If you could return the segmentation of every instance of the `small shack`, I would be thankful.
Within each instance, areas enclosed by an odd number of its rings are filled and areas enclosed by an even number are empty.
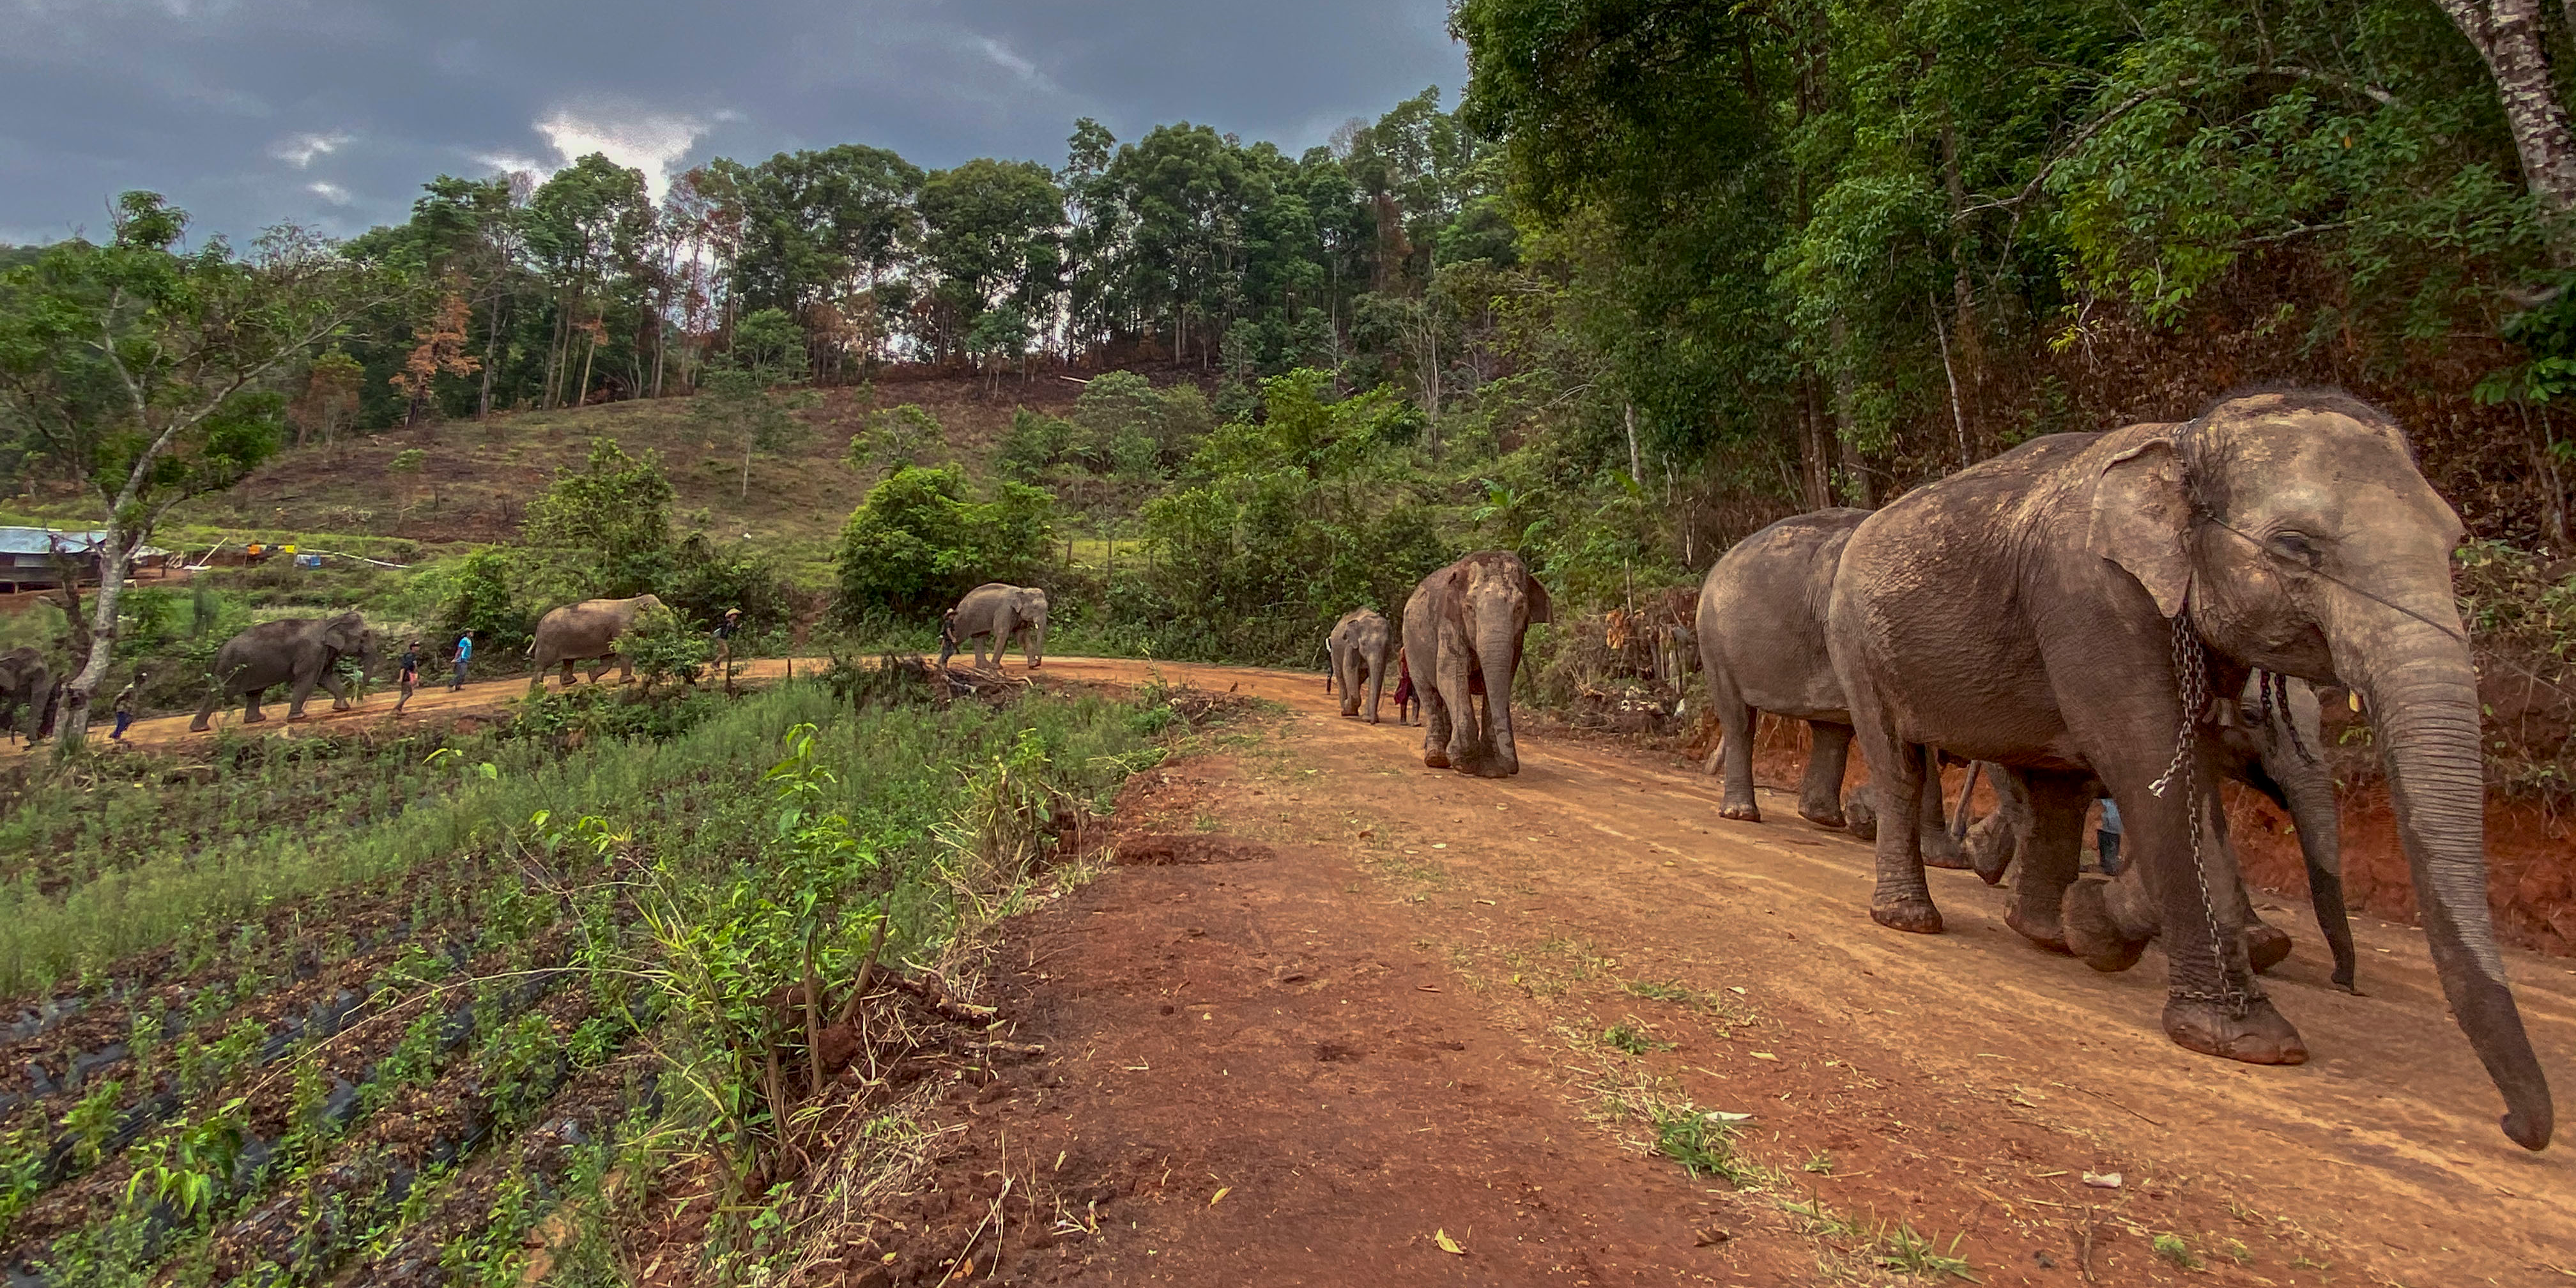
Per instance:
[[[40,527],[0,526],[0,594],[59,587],[67,569],[79,583],[95,584],[98,580],[100,551],[107,539],[106,530],[60,530]],[[157,547],[147,546],[138,551],[132,568],[157,568],[166,562],[167,552]]]

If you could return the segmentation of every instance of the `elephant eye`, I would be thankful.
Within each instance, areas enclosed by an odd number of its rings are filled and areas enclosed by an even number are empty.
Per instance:
[[[2312,539],[2301,533],[2285,531],[2273,534],[2269,540],[2269,546],[2272,552],[2311,568],[2316,567],[2321,559],[2321,549]]]

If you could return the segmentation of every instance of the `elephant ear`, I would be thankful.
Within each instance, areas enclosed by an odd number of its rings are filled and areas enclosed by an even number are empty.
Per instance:
[[[2090,521],[2089,549],[2120,566],[2148,590],[2161,614],[2169,618],[2183,611],[2192,575],[2186,541],[2191,513],[2183,462],[2174,440],[2158,437],[2114,455],[2097,478]]]
[[[1524,591],[1529,611],[1528,620],[1530,624],[1550,623],[1552,619],[1552,602],[1545,588],[1524,568],[1522,575]]]

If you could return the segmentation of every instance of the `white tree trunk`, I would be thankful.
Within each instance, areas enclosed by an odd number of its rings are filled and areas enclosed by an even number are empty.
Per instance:
[[[2576,268],[2576,230],[2569,226],[2576,213],[2576,134],[2572,134],[2567,110],[2554,94],[2539,0],[2437,0],[2484,61],[2496,86],[2527,182],[2549,224],[2545,237],[2554,264]],[[2576,13],[2576,0],[2570,0],[2571,13]]]
[[[99,552],[99,587],[91,606],[91,638],[89,655],[64,692],[64,709],[58,723],[57,744],[66,752],[84,744],[94,697],[109,672],[118,631],[118,609],[132,547],[140,547],[148,534],[128,535],[112,511]]]

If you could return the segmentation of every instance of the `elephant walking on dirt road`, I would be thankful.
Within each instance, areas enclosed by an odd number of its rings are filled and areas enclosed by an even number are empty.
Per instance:
[[[289,720],[303,719],[305,702],[317,684],[332,696],[334,711],[351,708],[336,666],[342,658],[355,658],[362,671],[372,669],[379,661],[376,634],[353,609],[331,618],[277,620],[253,626],[231,638],[219,650],[211,670],[212,686],[189,727],[192,732],[205,732],[217,707],[236,695],[245,699],[245,724],[266,720],[259,704],[267,688],[290,685]]]
[[[1338,619],[1326,642],[1331,671],[1327,680],[1327,692],[1338,682],[1341,692],[1340,714],[1346,718],[1363,718],[1361,687],[1367,685],[1364,718],[1368,724],[1379,724],[1379,707],[1388,679],[1392,652],[1389,625],[1384,616],[1371,607],[1352,610]]]
[[[620,670],[619,684],[632,682],[632,660],[618,648],[619,641],[640,625],[648,614],[668,610],[656,595],[648,594],[622,599],[593,599],[558,607],[541,617],[528,650],[534,668],[529,686],[532,691],[541,689],[548,670],[561,667],[561,688],[574,685],[574,662],[591,661],[587,679],[596,685],[613,660]]]
[[[1840,507],[1791,517],[1768,526],[1728,550],[1709,571],[1699,595],[1695,632],[1715,715],[1721,727],[1722,818],[1761,822],[1752,765],[1755,726],[1761,712],[1809,722],[1812,743],[1798,811],[1802,817],[1818,825],[1868,831],[1867,815],[1847,819],[1841,796],[1852,732],[1847,703],[1826,646],[1826,615],[1836,568],[1850,535],[1871,512]],[[1938,776],[1926,774],[1918,818],[1926,861],[1945,868],[1968,866],[1943,825]]]
[[[992,642],[992,665],[998,669],[1015,635],[1021,641],[1028,669],[1038,669],[1043,663],[1048,616],[1048,593],[1042,588],[1015,586],[1003,583],[987,583],[967,593],[943,620],[940,665],[945,666],[961,644],[972,644],[977,670],[985,667],[984,641],[988,636]]]
[[[2382,751],[2431,951],[2453,1014],[2505,1099],[2504,1134],[2535,1151],[2551,1139],[2554,1108],[2493,939],[2482,831],[2484,798],[2476,677],[2450,576],[2463,525],[2418,469],[2400,427],[2384,412],[2336,391],[2284,391],[2224,398],[2192,422],[2045,437],[1900,497],[1852,533],[1834,583],[1828,639],[1861,744],[1895,814],[1878,832],[1872,917],[1891,928],[1937,934],[1943,924],[1926,882],[1913,819],[1924,746],[2012,766],[2032,789],[2032,842],[2012,900],[2017,927],[2035,939],[2060,918],[2091,782],[2098,779],[2121,805],[2128,849],[2156,900],[2170,974],[2163,1028],[2182,1047],[2251,1063],[2300,1063],[2308,1049],[2256,980],[2231,904],[2209,894],[2239,879],[2219,826],[2209,705],[2240,693],[2253,670],[2351,686],[2364,700]]]
[[[1404,610],[1402,633],[1424,695],[1424,765],[1490,777],[1510,776],[1520,770],[1512,723],[1511,690],[1528,626],[1551,621],[1550,597],[1515,553],[1490,551],[1472,554],[1426,577],[1413,592]],[[1474,699],[1483,697],[1481,716]]]

